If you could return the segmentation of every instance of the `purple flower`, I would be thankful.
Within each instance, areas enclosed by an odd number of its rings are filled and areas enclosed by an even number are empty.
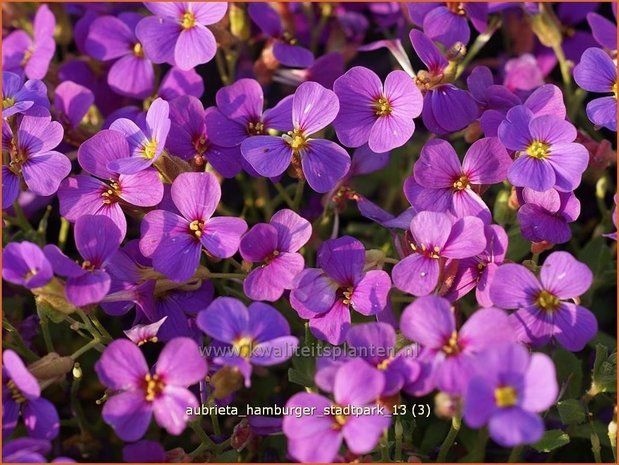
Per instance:
[[[611,213],[612,221],[615,227],[615,232],[607,234],[604,234],[604,236],[614,240],[617,241],[617,194],[615,194],[614,197],[614,203],[615,205]]]
[[[273,55],[282,65],[299,68],[309,68],[314,62],[314,57],[311,51],[303,47],[298,45],[297,40],[288,32],[283,30],[283,28],[280,16],[268,3],[252,2],[248,6],[248,13],[251,19],[256,23],[263,33],[272,39],[272,47]]]
[[[91,107],[94,103],[94,94],[88,88],[70,81],[65,81],[57,86],[54,93],[54,106],[64,124],[71,128],[76,128],[80,123]]]
[[[445,3],[437,2],[430,3],[412,3],[408,5],[409,14],[414,24],[423,27],[423,32],[431,39],[439,42],[447,48],[452,46],[459,42],[465,45],[470,41],[470,30],[467,19],[470,19],[476,30],[481,33],[485,32],[487,25],[488,5],[482,2],[468,2],[464,3],[450,2]]]
[[[43,439],[38,439],[27,437],[22,437],[8,441],[3,441],[2,452],[2,460],[6,463],[47,463],[50,461],[43,456],[50,452],[52,448],[50,441]],[[68,463],[70,460],[66,460]]]
[[[388,274],[382,270],[364,271],[365,263],[365,248],[361,242],[349,236],[344,236],[337,239],[325,241],[318,250],[317,261],[318,268],[309,268],[300,273],[295,280],[295,286],[290,295],[290,301],[292,306],[302,318],[309,319],[309,325],[313,335],[334,344],[341,344],[344,340],[351,323],[350,307],[363,315],[375,315],[382,311],[387,305],[388,294],[391,287],[391,281]]]
[[[39,106],[49,110],[49,101],[47,95],[47,89],[44,83],[37,79],[30,79],[24,83],[22,76],[9,72],[3,72],[2,75],[2,115],[4,119],[19,113],[28,114],[32,113],[31,109],[36,110]]]
[[[583,295],[591,285],[593,277],[588,267],[575,259],[567,252],[558,251],[550,254],[541,268],[539,281],[525,266],[514,264],[505,264],[498,268],[490,289],[490,297],[497,307],[508,309],[518,309],[510,318],[514,325],[519,340],[538,347],[548,343],[553,336],[566,349],[574,352],[582,350],[586,343],[595,336],[598,327],[596,319],[592,312],[578,304],[565,301]]]
[[[615,18],[615,23],[608,19],[594,12],[589,12],[587,15],[587,21],[591,29],[592,34],[596,41],[603,47],[612,51],[617,50],[617,32],[616,17],[617,5],[613,3],[612,5],[612,11]]]
[[[303,270],[305,262],[298,250],[306,244],[312,233],[311,224],[292,210],[285,209],[275,213],[268,224],[262,223],[253,226],[243,237],[240,242],[239,251],[244,260],[251,263],[264,263],[249,273],[243,284],[243,290],[248,297],[253,300],[277,301],[285,291],[293,288],[294,279]]]
[[[334,90],[340,101],[345,102],[345,105],[341,105],[337,116],[333,123],[339,140],[347,147],[358,147],[368,143],[370,149],[376,152],[386,152],[403,145],[412,137],[415,127],[413,119],[420,115],[423,106],[421,94],[408,74],[403,71],[393,71],[386,78],[384,87],[379,78],[374,72],[364,67],[355,66],[334,82]]]
[[[499,121],[495,124],[498,125],[504,118],[505,113],[514,106],[522,103],[520,98],[503,85],[498,85],[494,83],[494,78],[490,69],[485,66],[476,66],[471,72],[467,78],[467,85],[470,92],[478,104],[482,112],[480,119],[482,129],[487,137],[496,137],[496,132],[490,135],[484,120],[489,118],[490,116],[498,114]],[[496,115],[492,120],[497,119]],[[487,111],[490,114],[486,115]]]
[[[144,435],[154,414],[156,422],[170,434],[175,435],[181,434],[190,418],[186,410],[198,407],[198,401],[187,387],[204,379],[207,373],[207,363],[201,355],[198,345],[190,338],[176,338],[167,343],[160,354],[154,370],[150,370],[141,351],[133,342],[121,339],[113,341],[106,349],[95,366],[100,381],[108,388],[117,391],[105,403],[102,413],[103,420],[113,428],[118,436],[125,441],[136,441]]]
[[[484,138],[473,143],[465,155],[462,164],[456,152],[448,142],[438,139],[430,141],[423,146],[420,157],[414,165],[414,178],[408,178],[404,185],[404,192],[411,205],[418,211],[426,210],[430,211],[449,212],[458,217],[475,216],[490,224],[492,216],[488,207],[477,192],[482,185],[494,184],[504,181],[512,161],[507,152],[497,138]]]
[[[2,379],[3,383],[2,418],[2,429],[3,437],[9,437],[17,425],[20,414],[23,418],[26,429],[29,435],[34,438],[51,440],[58,435],[60,423],[57,411],[53,404],[46,399],[41,397],[41,391],[38,381],[28,370],[18,355],[13,350],[4,350],[3,357]]]
[[[469,92],[458,88],[454,85],[445,81],[445,73],[449,63],[434,43],[420,31],[413,29],[410,33],[410,39],[417,54],[421,60],[427,67],[427,71],[420,71],[416,77],[416,84],[424,93],[422,119],[424,124],[428,130],[439,135],[447,134],[463,129],[476,119],[478,115],[478,108],[475,101]]]
[[[162,318],[154,323],[144,325],[140,324],[134,326],[128,330],[124,331],[125,336],[137,345],[140,346],[148,342],[157,342],[158,340],[157,333],[166,320],[167,316]]]
[[[259,302],[253,302],[248,308],[240,300],[228,297],[221,297],[214,300],[207,309],[200,312],[197,317],[197,326],[216,341],[220,343],[215,346],[213,351],[216,355],[213,360],[215,364],[232,366],[239,370],[245,379],[245,386],[249,387],[251,382],[252,365],[265,366],[271,366],[284,362],[293,356],[298,344],[298,339],[290,334],[290,327],[285,318],[273,307],[267,304]]]
[[[334,402],[318,394],[310,393],[297,393],[288,400],[286,407],[305,408],[314,408],[314,414],[301,416],[289,415],[284,417],[283,430],[288,440],[288,451],[291,457],[302,462],[315,462],[319,463],[330,462],[335,459],[344,440],[351,452],[358,455],[369,453],[376,445],[382,433],[390,424],[390,418],[375,412],[358,416],[338,414],[336,409],[341,406],[372,407],[385,387],[385,375],[374,369],[362,360],[358,359],[347,363],[338,370],[334,384]]]
[[[246,139],[241,145],[242,154],[246,160],[260,176],[273,177],[281,175],[288,167],[291,161],[297,170],[302,170],[311,188],[320,193],[328,192],[347,173],[350,166],[350,157],[344,149],[334,142],[323,139],[314,139],[309,137],[324,128],[335,119],[340,106],[336,94],[314,82],[305,82],[299,86],[294,95],[292,105],[292,124],[288,126],[291,130],[280,137],[270,136],[257,136]]]
[[[142,440],[125,445],[122,452],[123,460],[128,463],[136,462],[143,463],[160,463],[168,461],[165,450],[160,442],[149,440]]]
[[[30,79],[43,79],[47,73],[49,65],[55,52],[56,44],[53,36],[56,23],[55,18],[48,5],[44,4],[37,9],[33,24],[33,38],[21,29],[8,34],[3,40],[2,49],[2,62],[3,70],[20,74],[24,73]]]
[[[20,180],[23,179],[29,190],[38,195],[47,196],[55,194],[61,182],[69,173],[71,169],[71,163],[65,155],[52,149],[59,145],[62,140],[64,132],[60,123],[51,120],[51,116],[47,110],[41,108],[37,115],[27,115],[22,118],[17,131],[17,138],[12,134],[8,124],[3,124],[3,152],[8,149],[9,163],[2,167],[2,184],[3,190],[2,197],[3,209],[8,208],[18,197],[20,190]]]
[[[121,231],[122,237],[126,236],[127,222],[120,204],[140,207],[151,207],[157,205],[163,197],[163,185],[157,172],[151,168],[140,171],[134,174],[120,174],[107,168],[112,161],[119,158],[129,159],[130,154],[128,141],[121,133],[110,130],[102,130],[80,145],[78,152],[78,161],[84,171],[94,176],[79,175],[66,179],[61,185],[58,193],[61,214],[70,221],[74,222],[83,215],[101,215],[109,217]]]
[[[134,174],[151,166],[159,157],[163,151],[170,128],[169,103],[158,97],[151,105],[146,115],[146,127],[144,132],[131,120],[124,118],[119,119],[110,124],[110,129],[121,133],[126,137],[130,148],[131,158],[116,158],[111,160],[108,165],[108,169],[123,174]]]
[[[106,270],[109,260],[118,249],[122,240],[121,232],[113,221],[104,215],[83,215],[76,221],[74,229],[76,248],[84,260],[81,265],[68,258],[57,246],[50,244],[45,246],[44,250],[46,256],[51,263],[56,274],[67,277],[65,291],[68,301],[79,307],[100,302],[110,290],[110,277]]]
[[[225,217],[212,217],[221,197],[221,189],[214,175],[210,173],[181,173],[172,184],[171,193],[173,202],[181,215],[169,211],[161,210],[150,211],[144,218],[141,227],[140,251],[144,256],[152,259],[154,268],[175,281],[185,281],[193,275],[198,267],[203,246],[212,257],[227,258],[233,255],[238,249],[241,235],[247,230],[247,224],[241,218]]]
[[[493,305],[489,292],[497,268],[504,262],[508,246],[508,237],[504,229],[500,225],[493,224],[484,226],[484,234],[486,238],[486,247],[482,253],[474,257],[459,260],[458,265],[458,269],[453,284],[448,293],[447,298],[452,301],[458,300],[475,287],[477,303],[483,307],[489,307]]]
[[[170,117],[171,123],[170,132],[166,141],[166,148],[170,153],[183,159],[191,161],[193,165],[201,169],[208,162],[223,176],[227,178],[236,176],[241,170],[241,157],[238,149],[218,144],[211,138],[211,134],[219,133],[219,129],[204,120],[218,111],[214,108],[210,108],[205,111],[199,99],[192,96],[184,95],[170,101]]]
[[[617,69],[615,64],[606,52],[598,48],[589,48],[583,54],[579,63],[574,69],[574,78],[577,84],[582,88],[588,91],[598,93],[611,93],[614,95],[597,98],[591,101],[587,105],[586,110],[588,118],[596,125],[602,126],[613,131],[617,131]]]
[[[509,91],[531,91],[544,84],[544,76],[535,57],[528,53],[515,58],[508,60],[504,68],[505,75],[503,84]]]
[[[212,33],[206,26],[217,23],[224,17],[227,9],[227,2],[163,2],[161,3],[143,3],[155,15],[142,19],[138,24],[135,32],[139,41],[143,46],[146,57],[155,63],[168,63],[176,66],[183,70],[188,70],[201,64],[209,62],[216,54],[216,40]]]
[[[553,188],[543,192],[538,192],[525,187],[522,191],[522,203],[517,216],[523,237],[531,242],[539,242],[546,241],[556,245],[567,242],[571,239],[572,235],[569,223],[576,221],[580,213],[580,202],[573,193],[559,192]]]
[[[462,394],[480,361],[478,356],[483,350],[501,345],[514,340],[514,331],[506,314],[501,310],[494,308],[479,309],[473,313],[459,330],[456,327],[456,319],[450,303],[446,299],[435,296],[425,296],[417,299],[404,310],[400,323],[402,333],[408,338],[418,343],[423,347],[418,360],[427,366],[428,375],[420,379],[420,384],[412,386],[418,395],[430,392],[434,387],[451,394]]]
[[[344,59],[341,53],[337,52],[331,52],[323,55],[315,60],[311,67],[304,69],[296,69],[278,68],[275,72],[274,81],[295,87],[305,81],[314,81],[329,89],[333,87],[334,81],[344,73]]]
[[[539,353],[530,354],[521,344],[506,344],[486,351],[480,357],[480,366],[468,385],[464,398],[464,420],[472,428],[480,428],[487,424],[491,438],[503,447],[512,447],[523,444],[531,444],[540,440],[544,432],[543,420],[536,414],[551,407],[557,401],[558,389],[554,364],[547,355]]]
[[[535,116],[533,112],[525,105],[513,107],[507,114],[507,118],[500,125],[498,130],[499,138],[507,149],[517,152],[517,157],[508,172],[508,179],[516,187],[527,187],[540,192],[553,188],[563,192],[569,192],[575,189],[580,183],[582,174],[587,167],[589,158],[588,152],[584,146],[574,142],[578,133],[572,124],[560,117],[552,115]]]
[[[51,265],[38,245],[25,241],[20,243],[12,242],[5,246],[2,253],[2,277],[7,281],[31,289],[39,288],[49,283],[53,276],[53,271]]]
[[[483,230],[485,225],[479,218],[468,216],[461,218],[454,222],[446,213],[423,211],[414,216],[410,224],[410,246],[412,254],[404,258],[393,267],[392,274],[394,285],[399,289],[417,296],[422,296],[431,293],[439,283],[441,270],[446,259],[462,259],[472,257],[481,253],[487,245]]]
[[[184,95],[193,96],[200,99],[204,92],[204,79],[197,73],[195,69],[186,70],[182,70],[176,67],[172,67],[163,77],[158,91],[158,95],[165,100],[170,101]]]
[[[237,147],[247,138],[252,136],[269,134],[270,130],[284,131],[290,129],[292,110],[292,96],[284,97],[274,108],[263,112],[264,98],[262,88],[255,79],[241,79],[220,89],[216,95],[217,110],[209,111],[206,117],[206,125],[209,129],[210,137],[215,144],[225,147]]]
[[[136,13],[124,12],[117,17],[111,16],[101,16],[95,19],[90,26],[85,43],[85,50],[88,55],[105,62],[113,62],[108,72],[107,81],[111,89],[121,95],[141,99],[150,95],[154,89],[155,75],[152,62],[145,57],[143,47],[136,37],[135,30],[138,22],[144,17]]]

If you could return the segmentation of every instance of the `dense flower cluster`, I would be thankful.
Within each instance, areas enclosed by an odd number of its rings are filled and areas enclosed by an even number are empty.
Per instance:
[[[289,461],[312,462],[356,461],[537,460],[610,460],[616,452],[616,306],[616,195],[613,207],[617,96],[616,5],[591,3],[286,3],[167,2],[138,4],[128,3],[7,4],[3,6],[2,82],[3,334],[3,460],[10,462],[79,461]],[[286,407],[287,416],[243,415],[243,405]]]

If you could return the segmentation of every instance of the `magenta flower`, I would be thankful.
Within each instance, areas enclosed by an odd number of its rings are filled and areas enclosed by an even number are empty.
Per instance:
[[[553,188],[543,192],[537,192],[528,188],[524,188],[521,193],[522,203],[517,216],[523,237],[528,240],[534,242],[546,241],[553,244],[559,244],[567,242],[571,239],[572,234],[569,224],[577,220],[580,214],[580,202],[572,192],[559,192]]]
[[[346,175],[350,166],[350,157],[344,149],[332,141],[321,139],[314,139],[309,137],[324,128],[335,119],[340,107],[336,94],[314,82],[305,82],[296,89],[292,104],[292,122],[288,127],[292,129],[280,137],[270,136],[257,136],[246,139],[241,145],[241,150],[244,157],[257,173],[266,177],[280,176],[288,167],[292,161],[295,166],[303,172],[311,188],[320,193],[329,192],[338,181]]]
[[[2,50],[2,64],[3,70],[20,74],[24,73],[30,79],[43,79],[46,75],[51,61],[55,52],[56,44],[53,36],[56,25],[56,20],[48,5],[42,4],[37,10],[33,23],[33,38],[23,30],[18,30],[9,34],[3,39]]]
[[[428,37],[414,28],[410,33],[410,39],[417,54],[421,60],[427,67],[427,71],[421,71],[417,74],[416,83],[424,92],[422,120],[428,130],[439,135],[443,135],[463,129],[475,120],[478,115],[478,106],[469,92],[461,89],[450,83],[444,82],[444,75],[449,63],[438,48]]]
[[[172,200],[181,215],[165,210],[155,210],[147,213],[142,222],[141,228],[140,251],[146,257],[152,259],[154,268],[175,281],[184,281],[190,278],[198,268],[203,246],[209,254],[219,258],[230,258],[238,249],[241,236],[247,229],[247,223],[240,218],[226,217],[212,217],[221,197],[221,189],[214,175],[207,173],[181,173],[172,184],[171,192]]]
[[[207,309],[200,312],[197,317],[197,325],[205,333],[219,343],[215,345],[213,352],[217,355],[212,359],[215,364],[232,366],[238,369],[245,379],[245,386],[250,388],[252,365],[265,366],[270,366],[282,363],[292,357],[298,344],[298,339],[290,334],[290,327],[285,318],[272,306],[259,302],[253,302],[248,308],[238,299],[227,297],[219,297],[213,301]]]
[[[586,308],[565,300],[576,298],[585,293],[592,283],[593,277],[588,267],[575,259],[567,252],[558,251],[550,254],[541,268],[539,280],[525,266],[514,264],[503,264],[496,272],[490,291],[490,297],[497,307],[517,310],[510,318],[514,325],[519,340],[537,347],[544,345],[553,337],[566,349],[575,352],[582,350],[587,342],[597,333],[598,326],[595,316]]]
[[[608,54],[599,48],[589,48],[583,54],[579,63],[574,69],[574,78],[577,84],[582,88],[591,92],[607,94],[614,94],[597,98],[591,101],[587,104],[586,110],[588,118],[596,125],[602,126],[612,131],[617,131],[617,69],[615,64]]]
[[[508,179],[516,187],[528,187],[537,191],[545,191],[553,187],[562,192],[568,192],[574,190],[580,183],[582,174],[588,165],[589,156],[585,147],[578,143],[574,143],[577,133],[575,128],[572,124],[557,116],[551,115],[535,116],[530,109],[523,105],[515,107],[508,112],[506,118],[499,127],[498,132],[501,141],[507,149],[517,152],[517,157],[508,172]]]
[[[47,89],[44,83],[37,79],[30,79],[24,83],[22,76],[9,72],[2,72],[2,93],[3,97],[2,108],[2,117],[7,118],[18,113],[31,114],[35,111],[38,113],[39,106],[49,110],[49,101],[47,95]]]
[[[56,193],[61,182],[69,173],[71,169],[71,163],[65,155],[52,149],[59,145],[62,140],[64,131],[60,123],[51,120],[51,116],[47,110],[40,108],[36,115],[26,115],[21,119],[15,139],[7,123],[3,125],[3,152],[8,151],[9,163],[2,166],[2,197],[3,209],[9,207],[18,197],[20,190],[20,180],[24,181],[29,190],[38,195],[48,196]],[[6,151],[5,144],[8,146]]]
[[[227,2],[171,2],[153,3],[149,2],[144,4],[149,11],[155,15],[142,19],[138,24],[135,32],[139,41],[143,46],[146,57],[155,63],[168,63],[178,67],[183,70],[189,70],[201,64],[209,62],[216,54],[216,40],[212,33],[206,26],[217,23],[224,17],[227,9]]]
[[[122,237],[126,235],[127,223],[121,205],[143,207],[151,207],[157,205],[163,197],[163,185],[157,172],[151,167],[133,174],[120,174],[108,168],[109,164],[116,159],[129,159],[130,153],[126,138],[120,133],[110,130],[102,130],[80,145],[78,152],[78,161],[85,172],[94,176],[79,175],[66,179],[61,185],[58,193],[61,214],[70,221],[74,222],[83,215],[102,215],[110,218],[121,231]]]
[[[82,265],[78,264],[66,256],[57,246],[50,244],[44,247],[45,254],[52,265],[56,274],[67,277],[65,291],[68,301],[79,307],[100,302],[109,291],[111,280],[106,268],[111,257],[117,252],[122,240],[121,232],[111,219],[102,215],[83,215],[76,221],[74,231],[76,247],[83,259]]]
[[[110,125],[110,129],[119,132],[125,136],[129,145],[131,157],[127,158],[116,158],[111,160],[108,165],[108,169],[123,174],[134,174],[151,166],[159,157],[163,151],[170,128],[169,109],[169,103],[158,97],[151,105],[146,115],[146,127],[144,131],[132,121],[126,118],[121,118],[115,121]]]
[[[57,86],[54,93],[54,107],[59,115],[59,119],[67,126],[71,128],[78,127],[83,118],[87,113],[94,102],[94,94],[87,88],[71,81],[65,81]]]
[[[37,380],[24,364],[18,354],[11,350],[4,350],[2,358],[3,362],[2,373],[3,389],[2,412],[2,429],[3,437],[9,437],[17,425],[21,413],[28,434],[34,438],[52,440],[58,435],[60,424],[59,418],[54,404],[41,396],[41,389]]]
[[[339,112],[333,123],[339,140],[347,147],[358,147],[368,143],[370,149],[376,152],[386,152],[403,145],[412,137],[415,129],[414,119],[420,115],[423,106],[421,94],[408,74],[402,71],[393,71],[386,78],[384,87],[379,78],[374,72],[364,67],[358,66],[352,68],[334,82],[334,90],[340,101],[347,103],[340,106]]]
[[[157,335],[161,327],[166,321],[167,317],[164,317],[159,320],[150,324],[141,324],[135,325],[128,330],[123,331],[128,339],[135,343],[136,345],[140,346],[148,342],[157,342],[158,339]]]
[[[373,406],[385,387],[385,375],[372,368],[366,361],[358,359],[347,363],[338,370],[334,384],[334,402],[318,394],[304,392],[296,394],[288,400],[286,407],[300,407],[315,408],[315,414],[299,416],[289,415],[284,417],[283,430],[288,440],[288,451],[291,457],[297,461],[319,463],[332,462],[336,457],[344,440],[350,452],[358,455],[372,452],[382,433],[390,424],[389,417],[375,413],[367,415],[352,416],[324,414],[325,409],[341,406],[368,407]]]
[[[101,16],[95,19],[90,26],[85,43],[85,50],[88,55],[105,62],[113,62],[108,72],[107,81],[111,89],[121,95],[141,99],[150,95],[154,89],[155,75],[152,62],[145,57],[143,47],[136,37],[135,28],[143,16],[136,13],[125,12],[117,16]]]
[[[190,418],[187,414],[187,408],[197,408],[199,402],[187,387],[204,379],[207,373],[207,363],[201,355],[198,345],[190,338],[176,338],[167,343],[160,354],[154,370],[150,371],[141,350],[132,342],[122,339],[116,340],[108,346],[95,366],[100,381],[107,387],[115,392],[105,403],[102,413],[103,420],[112,427],[120,438],[125,441],[136,441],[144,435],[154,414],[156,422],[170,434],[178,435],[183,432]]]
[[[464,397],[464,420],[471,428],[480,428],[487,424],[491,438],[503,447],[512,447],[523,444],[531,444],[540,440],[544,432],[543,420],[537,414],[551,407],[556,401],[559,392],[554,365],[547,355],[539,353],[530,354],[521,344],[505,344],[486,351],[480,355],[480,366],[468,384]]]
[[[325,241],[318,250],[317,265],[321,268],[307,268],[297,276],[294,287],[290,295],[290,301],[292,306],[302,318],[309,319],[310,329],[315,336],[336,345],[343,342],[351,323],[350,307],[363,315],[375,315],[382,311],[387,305],[388,294],[391,287],[391,281],[388,274],[382,270],[364,271],[365,263],[365,248],[361,242],[349,236],[344,236],[337,239]]]
[[[243,283],[243,290],[248,297],[253,300],[265,300],[273,302],[280,298],[285,290],[292,289],[295,278],[303,270],[305,263],[302,255],[297,252],[306,244],[312,233],[311,224],[292,210],[284,209],[275,213],[268,224],[262,223],[253,226],[243,237],[240,242],[239,251],[244,260],[251,263],[263,263],[250,272]]]
[[[3,248],[2,257],[2,277],[8,282],[31,289],[39,288],[49,283],[53,276],[53,272],[52,267],[39,246],[31,242],[24,241],[20,243],[13,242],[9,243]]]
[[[479,353],[486,349],[490,349],[514,340],[514,331],[506,314],[501,310],[494,308],[479,309],[473,313],[458,331],[456,324],[456,319],[450,303],[446,299],[435,296],[425,296],[417,299],[404,310],[401,320],[401,331],[406,337],[422,346],[418,359],[427,366],[427,376],[420,377],[420,383],[412,386],[417,395],[425,394],[436,388],[451,394],[463,394],[471,377],[480,363]]]
[[[468,216],[454,221],[445,213],[422,211],[414,216],[410,224],[410,232],[412,236],[409,243],[413,253],[404,258],[393,267],[392,274],[394,285],[401,290],[417,296],[422,296],[431,293],[438,285],[442,267],[446,259],[462,259],[472,257],[481,253],[486,246],[486,240],[484,236],[484,224],[479,218]]]
[[[476,216],[486,223],[491,223],[492,216],[488,207],[479,195],[479,188],[483,185],[499,183],[505,180],[512,161],[507,152],[497,138],[483,138],[473,143],[465,155],[462,164],[456,152],[448,142],[438,139],[430,141],[423,146],[420,156],[414,166],[414,177],[407,180],[404,186],[404,192],[412,206],[418,211],[426,210],[430,211],[449,212],[458,218],[466,216]]]

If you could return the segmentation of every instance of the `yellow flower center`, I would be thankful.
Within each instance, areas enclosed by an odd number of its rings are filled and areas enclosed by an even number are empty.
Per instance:
[[[194,220],[189,224],[190,233],[193,233],[196,238],[199,240],[203,232],[204,226],[204,222],[199,220]]]
[[[294,129],[296,130],[290,131],[282,136],[284,139],[293,150],[293,151],[298,152],[305,148],[307,145],[307,138],[303,135],[303,131],[300,129]]]
[[[378,116],[387,116],[391,114],[392,110],[391,104],[387,98],[381,95],[374,103],[375,114]]]
[[[464,4],[461,2],[447,2],[447,7],[449,10],[455,14],[462,16],[466,15],[466,13],[464,9]]]
[[[160,378],[158,374],[150,375],[152,374],[147,374],[144,379],[144,383],[145,399],[148,401],[154,401],[163,391],[165,387],[164,381]]]
[[[158,337],[156,336],[154,336],[152,337],[140,340],[137,343],[138,346],[141,346],[147,343],[147,342],[156,343],[158,342]]]
[[[458,343],[458,333],[454,330],[451,335],[449,339],[442,348],[442,350],[446,355],[450,356],[458,354],[462,350]]]
[[[247,125],[247,133],[250,135],[261,135],[265,134],[265,127],[263,122],[257,121],[259,122],[249,122]]]
[[[144,158],[151,159],[155,157],[158,146],[158,144],[156,140],[151,140],[142,148]]]
[[[393,358],[387,358],[378,363],[376,367],[379,370],[383,371],[387,369],[390,364],[393,360]]]
[[[347,423],[347,416],[340,414],[338,414],[333,416],[334,420],[331,428],[337,431],[341,430],[343,426]]]
[[[254,340],[248,337],[244,336],[239,338],[233,343],[233,347],[240,357],[245,358],[249,358],[252,352],[254,347]]]
[[[614,98],[617,99],[618,97],[617,81],[615,81],[612,86],[611,89],[612,93],[614,94]]]
[[[549,155],[550,149],[550,145],[541,141],[534,141],[527,147],[526,152],[528,156],[539,159],[546,159]]]
[[[462,175],[454,181],[453,185],[453,189],[459,191],[465,190],[470,184],[469,179],[466,175]]]
[[[2,104],[2,108],[4,109],[12,107],[15,103],[15,99],[11,98],[12,97],[6,97],[8,98],[4,98]]]
[[[494,393],[496,405],[502,408],[511,407],[517,404],[517,394],[514,388],[509,386],[504,386],[496,389]]]
[[[144,53],[142,45],[138,42],[139,43],[135,43],[133,47],[133,52],[135,56],[139,58],[143,58],[144,57]]]
[[[344,288],[340,288],[340,290],[342,297],[342,303],[345,305],[350,305],[352,297],[353,291],[353,287],[348,287]]]
[[[85,260],[82,264],[81,268],[87,271],[94,271],[96,267],[95,264],[94,264],[87,260]]]
[[[190,29],[195,26],[196,21],[193,12],[189,11],[188,11],[183,14],[183,15],[181,19],[181,27],[186,30]]]
[[[17,403],[19,404],[23,403],[27,400],[26,399],[21,392],[12,379],[7,382],[7,386],[12,399],[13,400]]]
[[[120,185],[115,181],[111,181],[108,188],[104,190],[101,194],[103,204],[108,205],[117,202],[119,196],[121,192]]]
[[[560,303],[560,299],[553,294],[543,289],[538,295],[535,301],[536,306],[546,311],[551,312],[555,310],[559,307]]]

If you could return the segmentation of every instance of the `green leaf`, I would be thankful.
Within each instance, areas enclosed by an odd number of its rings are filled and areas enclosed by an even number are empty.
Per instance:
[[[523,238],[518,225],[513,225],[508,231],[508,236],[509,244],[507,256],[508,259],[514,262],[521,262],[530,252],[530,242]]]
[[[557,405],[558,410],[562,423],[566,425],[577,424],[584,422],[586,418],[586,414],[583,406],[579,400],[573,399],[569,399],[567,400],[558,402]]]
[[[569,443],[570,439],[568,435],[561,430],[555,429],[557,430],[549,430],[545,432],[541,440],[532,446],[539,452],[549,452],[553,450],[563,446]]]
[[[593,381],[593,390],[595,393],[600,392],[606,392],[613,393],[617,392],[617,356],[616,351],[609,356],[607,347],[601,344],[596,344],[596,353],[592,375]]]
[[[582,395],[582,388],[583,370],[582,363],[573,353],[569,352],[564,349],[558,348],[552,356],[553,361],[555,365],[557,373],[557,377],[560,385],[566,385],[564,395],[567,398],[575,398]]]
[[[288,377],[289,381],[293,383],[298,384],[304,387],[313,387],[314,383],[312,378],[306,374],[298,370],[293,368],[289,368],[288,373]]]

